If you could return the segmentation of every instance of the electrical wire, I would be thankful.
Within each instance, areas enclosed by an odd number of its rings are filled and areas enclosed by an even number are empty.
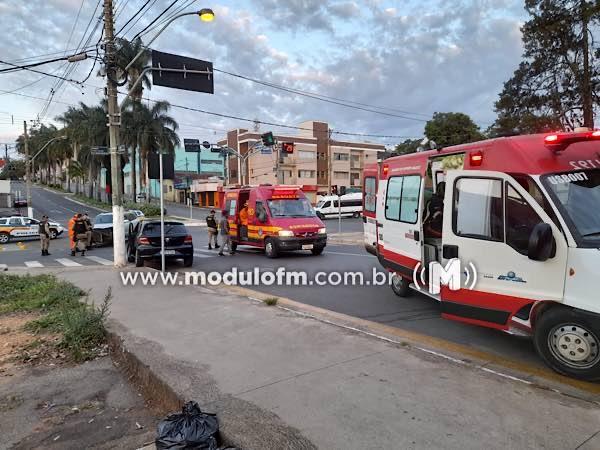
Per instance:
[[[156,4],[157,0],[152,0],[150,5],[146,8],[146,5],[148,5],[148,1],[144,6],[144,7],[139,10],[140,13],[145,7],[146,11],[144,12],[136,18],[134,22],[130,24],[128,28],[125,30],[126,25],[120,29],[116,35],[121,35],[121,37],[123,37],[127,35],[137,24],[143,16],[149,12],[152,7]]]
[[[12,66],[12,68],[0,69],[0,73],[8,73],[15,72],[21,70],[25,70],[47,64],[60,61],[66,61],[71,56],[66,56],[64,57],[56,58],[26,65],[20,65],[14,64],[0,59],[0,63]]]
[[[141,8],[131,16],[127,22],[117,31],[115,35],[118,36],[132,21],[133,20],[141,13],[152,0],[147,0]]]
[[[79,19],[85,0],[81,0],[81,1],[75,20],[68,38],[67,43],[65,47],[65,51],[64,54],[66,55],[68,49],[73,35],[79,20]]]
[[[134,36],[131,40],[132,42],[136,40],[137,36],[138,38],[141,33],[143,33],[154,24],[165,14],[169,11],[169,9],[173,7],[179,0],[173,0],[173,2],[166,8],[153,20],[143,29]]]

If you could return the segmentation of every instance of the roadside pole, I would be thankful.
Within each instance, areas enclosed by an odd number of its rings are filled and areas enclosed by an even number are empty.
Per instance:
[[[341,196],[338,195],[338,233],[341,233],[342,231],[342,223],[341,218],[342,220],[341,211]]]
[[[28,216],[29,217],[33,218],[33,212],[31,192],[31,172],[32,170],[30,158],[27,128],[27,122],[25,121],[23,122],[24,128],[24,146],[26,161],[25,167],[26,171],[26,196]]]
[[[118,151],[119,144],[120,110],[118,103],[116,77],[114,35],[113,10],[113,0],[104,0],[104,24],[107,88],[109,141],[111,164],[111,183],[113,226],[114,267],[126,267],[125,246],[125,236],[121,187],[121,163]]]
[[[163,182],[163,153],[161,148],[159,151],[159,182],[160,196],[159,194],[160,202],[160,217],[161,251],[161,272],[164,273],[165,269],[165,246],[164,223],[164,205]]]

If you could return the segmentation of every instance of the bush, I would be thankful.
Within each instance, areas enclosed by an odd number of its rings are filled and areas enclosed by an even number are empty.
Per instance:
[[[152,217],[160,215],[160,207],[152,204],[144,203],[128,203],[125,205],[125,209],[134,209],[142,211],[146,217]]]

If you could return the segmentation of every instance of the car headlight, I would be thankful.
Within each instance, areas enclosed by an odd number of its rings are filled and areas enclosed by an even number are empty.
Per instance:
[[[326,229],[324,226],[323,228],[319,228],[318,233],[319,234],[326,234]]]
[[[284,237],[293,237],[294,235],[293,231],[289,230],[280,230],[278,233],[279,236]]]

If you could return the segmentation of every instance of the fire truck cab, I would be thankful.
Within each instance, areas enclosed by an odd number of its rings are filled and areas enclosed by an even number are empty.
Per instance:
[[[585,130],[576,132],[500,138],[390,158],[368,169],[375,180],[364,174],[365,219],[375,215],[376,253],[381,264],[394,273],[392,288],[397,295],[405,297],[413,288],[441,302],[442,317],[532,337],[538,354],[553,369],[563,374],[587,380],[600,379],[600,297],[594,283],[600,279],[600,131]],[[450,264],[459,262],[458,280],[451,278]],[[365,227],[365,243],[370,245],[372,231],[366,222]],[[376,205],[366,202],[376,185]]]
[[[309,250],[314,255],[320,255],[323,251],[327,242],[326,228],[317,215],[309,200],[299,186],[285,185],[261,185],[227,189],[224,193],[224,209],[227,213],[233,250],[239,245],[245,245],[264,249],[267,256],[271,258],[277,257],[281,252],[296,250]],[[243,225],[243,216],[247,216],[247,226]],[[246,212],[241,211],[247,203]]]

